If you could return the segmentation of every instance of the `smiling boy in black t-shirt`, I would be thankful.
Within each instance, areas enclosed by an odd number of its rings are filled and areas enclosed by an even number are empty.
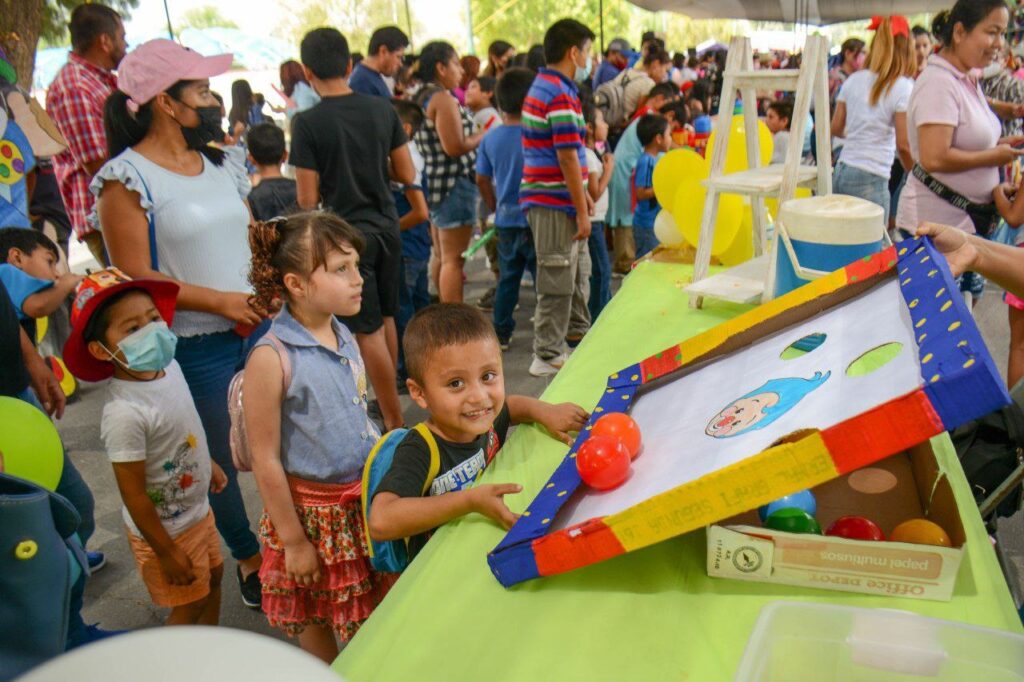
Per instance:
[[[472,485],[503,444],[510,424],[538,423],[559,439],[571,444],[570,432],[582,429],[590,415],[573,402],[554,405],[524,396],[505,396],[501,353],[493,327],[477,308],[464,304],[440,304],[427,307],[413,317],[406,330],[403,346],[409,375],[408,385],[411,398],[430,413],[426,423],[437,444],[440,467],[425,496],[421,495],[429,474],[430,447],[418,432],[411,430],[396,449],[391,467],[378,485],[370,509],[369,530],[375,542],[409,537],[410,559],[423,547],[432,529],[471,512],[482,513],[508,529],[518,517],[507,508],[502,496],[519,492],[522,486],[507,483]]]

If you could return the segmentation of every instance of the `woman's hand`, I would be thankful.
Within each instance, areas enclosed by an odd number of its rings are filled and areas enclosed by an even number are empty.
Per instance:
[[[1011,164],[1016,159],[1024,155],[1024,149],[1018,149],[1008,144],[1000,144],[991,150],[993,166],[1002,166]]]
[[[249,325],[258,325],[262,319],[261,311],[250,303],[251,295],[238,292],[220,292],[216,308],[217,314],[234,322]]]
[[[965,232],[951,226],[928,222],[924,222],[917,228],[916,237],[929,236],[937,249],[946,259],[954,276],[958,276],[965,272],[974,270],[979,254],[969,235]]]
[[[285,567],[288,578],[294,581],[298,586],[311,587],[319,582],[321,577],[319,557],[316,549],[310,541],[305,537],[293,546],[285,546],[284,550],[285,558]]]

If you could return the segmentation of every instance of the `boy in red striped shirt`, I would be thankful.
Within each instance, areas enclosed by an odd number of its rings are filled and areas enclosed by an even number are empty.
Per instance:
[[[590,75],[590,52],[595,35],[586,26],[572,19],[563,19],[552,25],[544,36],[544,51],[547,67],[540,70],[523,104],[522,117],[524,163],[520,202],[527,214],[535,245],[537,260],[537,305],[535,315],[534,356],[529,372],[535,376],[555,375],[566,359],[565,339],[578,341],[589,328],[590,321],[588,309],[590,263],[587,242],[591,229],[590,216],[594,206],[585,190],[587,171],[585,152],[586,129],[576,83],[587,80]]]

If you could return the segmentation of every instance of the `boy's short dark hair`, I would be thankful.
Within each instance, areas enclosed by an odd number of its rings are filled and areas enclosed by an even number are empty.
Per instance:
[[[637,125],[637,135],[642,146],[645,147],[652,143],[657,136],[665,134],[668,124],[668,120],[663,116],[659,114],[645,114],[639,121]]]
[[[428,306],[415,314],[405,329],[403,341],[403,348],[408,376],[422,385],[427,364],[433,352],[446,346],[460,345],[479,340],[490,339],[497,343],[497,337],[492,324],[477,307],[462,303],[441,303]]]
[[[680,100],[676,100],[665,104],[658,110],[658,113],[664,116],[670,113],[673,114],[673,122],[676,127],[686,126],[690,121],[690,114],[689,109],[685,102]]]
[[[96,3],[86,3],[79,5],[72,11],[69,24],[69,31],[73,49],[77,54],[81,54],[89,50],[97,39],[102,35],[107,35],[112,37],[116,34],[121,18],[117,12],[109,7]]]
[[[521,115],[523,103],[536,76],[532,70],[521,67],[515,67],[506,70],[498,80],[495,86],[495,101],[499,110],[508,115],[517,116]]]
[[[300,56],[302,64],[308,68],[317,78],[324,80],[345,77],[351,57],[347,40],[340,32],[333,28],[316,28],[308,33],[303,37],[300,46]]]
[[[408,36],[399,28],[395,26],[387,26],[376,29],[372,34],[369,43],[368,56],[376,56],[381,47],[385,47],[389,52],[394,52],[400,49],[407,48],[410,43]]]
[[[258,165],[267,166],[277,166],[283,161],[285,154],[285,138],[284,131],[272,122],[264,122],[251,127],[246,134],[246,141],[249,152]]]
[[[82,337],[86,344],[96,340],[106,345],[107,333],[111,323],[111,314],[114,304],[121,300],[131,293],[141,293],[148,296],[146,290],[139,288],[127,288],[112,295],[101,303],[93,312],[89,318],[82,333]]]
[[[496,80],[493,76],[479,75],[476,79],[482,92],[494,94],[496,85]]]
[[[786,119],[791,126],[794,107],[793,102],[788,100],[779,100],[771,102],[767,105],[767,109],[775,112],[780,119]],[[787,129],[790,127],[787,124]]]
[[[664,83],[659,83],[652,87],[648,94],[648,99],[661,96],[671,100],[679,96],[679,88],[672,82],[662,82]]]
[[[425,119],[425,115],[423,109],[417,104],[411,101],[397,98],[392,100],[392,104],[396,111],[400,120],[404,123],[410,126],[414,135],[421,127]]]
[[[563,19],[554,23],[545,33],[543,41],[543,53],[546,64],[550,65],[560,62],[572,47],[582,48],[587,41],[593,41],[596,36],[589,28],[580,22],[573,19]]]
[[[15,227],[0,228],[0,263],[6,263],[10,249],[15,248],[23,252],[26,256],[30,256],[33,252],[40,248],[48,249],[58,260],[61,256],[55,243],[42,233],[34,229]]]
[[[666,64],[671,64],[671,58],[668,52],[663,48],[659,46],[652,46],[643,60],[643,66],[649,66],[656,62]]]

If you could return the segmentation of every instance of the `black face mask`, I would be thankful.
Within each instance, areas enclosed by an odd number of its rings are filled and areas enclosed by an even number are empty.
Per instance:
[[[224,140],[224,133],[221,127],[221,111],[219,106],[197,107],[192,107],[182,102],[183,105],[193,110],[199,118],[199,124],[195,127],[187,127],[179,124],[188,148],[194,150],[200,150],[211,142]]]

